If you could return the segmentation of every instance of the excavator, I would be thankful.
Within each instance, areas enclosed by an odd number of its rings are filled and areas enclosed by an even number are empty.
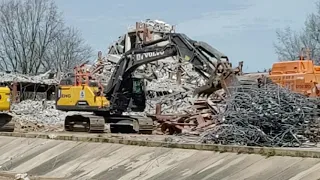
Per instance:
[[[11,92],[9,87],[4,85],[0,84],[0,132],[13,132],[14,130],[15,123],[12,120],[12,116],[8,113],[10,110],[10,104],[11,106],[10,99],[10,92]]]
[[[71,131],[104,132],[105,128],[105,124],[109,124],[111,132],[130,132],[146,134],[152,133],[153,127],[153,121],[151,118],[139,116],[129,116],[123,115],[123,112],[133,111],[136,112],[143,112],[146,106],[146,95],[144,79],[134,76],[134,72],[139,66],[173,56],[179,57],[177,61],[187,61],[192,64],[194,68],[199,74],[207,79],[207,83],[203,86],[198,88],[194,91],[194,95],[203,96],[207,96],[222,88],[226,88],[242,71],[242,62],[239,63],[239,67],[233,68],[227,57],[206,43],[192,40],[184,34],[178,33],[166,33],[162,38],[155,40],[142,43],[124,53],[118,62],[107,85],[103,86],[92,77],[92,75],[81,66],[75,68],[74,73],[62,79],[56,93],[56,109],[64,111],[83,111],[89,114],[81,113],[67,116],[64,125],[66,131]],[[157,45],[162,42],[167,42],[164,46]]]

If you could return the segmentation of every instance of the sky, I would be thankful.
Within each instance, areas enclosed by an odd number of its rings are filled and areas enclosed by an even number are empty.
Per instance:
[[[304,26],[304,22],[308,14],[316,11],[315,4],[316,0],[240,0],[200,0],[196,1],[176,0],[163,0],[159,1],[141,0],[137,1],[131,0],[114,1],[108,0],[54,0],[62,12],[67,24],[80,30],[82,36],[92,47],[96,52],[101,51],[105,54],[109,45],[113,42],[117,40],[120,35],[124,34],[129,26],[135,25],[135,22],[147,19],[156,19],[161,20],[176,26],[177,31],[185,34],[195,40],[204,41],[228,56],[232,63],[236,66],[239,61],[244,61],[244,66],[243,71],[248,72],[256,72],[271,68],[273,62],[278,60],[273,44],[277,41],[275,31],[289,26],[294,30],[298,31]]]

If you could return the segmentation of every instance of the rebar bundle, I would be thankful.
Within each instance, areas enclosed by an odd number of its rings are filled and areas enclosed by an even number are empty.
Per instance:
[[[305,96],[280,87],[277,85],[271,83],[259,88],[258,86],[253,85],[249,87],[247,86],[238,86],[233,89],[231,97],[226,101],[227,108],[224,114],[222,114],[222,119],[218,125],[202,134],[202,142],[207,143],[232,144],[255,146],[276,146],[287,147],[300,146],[305,143],[313,141],[317,135],[311,132],[317,124],[317,105],[320,100],[314,99],[310,99]]]

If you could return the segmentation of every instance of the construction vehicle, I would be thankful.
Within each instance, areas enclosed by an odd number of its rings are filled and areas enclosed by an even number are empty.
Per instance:
[[[159,39],[142,43],[126,52],[122,56],[118,62],[114,71],[106,87],[102,86],[99,82],[95,81],[91,74],[85,69],[83,65],[75,68],[75,72],[68,77],[62,80],[57,90],[56,109],[64,111],[79,111],[94,112],[91,114],[79,114],[67,116],[65,120],[65,131],[71,131],[84,130],[90,132],[103,132],[105,129],[105,123],[110,124],[111,132],[133,132],[149,134],[153,131],[153,122],[151,118],[139,116],[126,116],[121,113],[131,111],[139,112],[143,112],[146,106],[146,96],[144,79],[134,77],[133,73],[139,66],[169,57],[174,56],[179,57],[179,61],[187,61],[192,64],[196,71],[197,71],[209,81],[206,85],[195,90],[195,94],[202,95],[209,95],[216,91],[226,86],[225,82],[230,83],[235,76],[241,72],[242,66],[234,69],[226,56],[205,43],[191,40],[186,35],[178,33],[168,33]],[[159,46],[156,44],[166,41],[166,45]]]
[[[287,88],[295,92],[311,97],[316,97],[320,96],[320,66],[315,65],[313,60],[311,60],[310,56],[307,49],[302,49],[299,59],[291,61],[287,61],[277,62],[273,64],[271,69],[269,73],[269,77],[273,82],[278,84],[283,87]]]
[[[0,85],[0,132],[13,132],[14,130],[15,123],[12,120],[12,116],[9,114],[11,102],[10,104],[10,89],[9,87],[4,85]]]

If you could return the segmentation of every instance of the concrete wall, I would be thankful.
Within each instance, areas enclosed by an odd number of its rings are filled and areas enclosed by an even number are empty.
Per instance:
[[[314,158],[284,157],[273,156],[268,158],[263,156],[250,154],[220,153],[216,152],[180,149],[173,149],[162,147],[147,147],[102,143],[50,140],[44,139],[8,137],[2,136],[0,142],[0,159],[2,171],[10,171],[22,173],[26,172],[33,175],[71,179],[98,179],[109,180],[126,179],[131,180],[135,179],[139,180],[150,179],[155,180],[186,179],[190,180],[201,179],[217,180],[266,179],[317,179],[320,175],[320,159]]]

